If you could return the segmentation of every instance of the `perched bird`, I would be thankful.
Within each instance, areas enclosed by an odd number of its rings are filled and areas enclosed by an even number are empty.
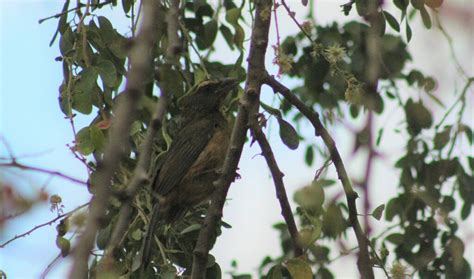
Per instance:
[[[184,123],[172,142],[157,175],[156,175],[152,185],[152,190],[155,202],[150,221],[143,245],[143,263],[145,267],[149,262],[154,233],[159,224],[171,223],[177,220],[190,208],[210,198],[214,188],[213,182],[218,178],[220,170],[223,164],[230,139],[231,130],[227,120],[221,111],[225,97],[239,84],[235,79],[224,78],[205,81],[199,84],[189,93],[182,97],[178,102]]]

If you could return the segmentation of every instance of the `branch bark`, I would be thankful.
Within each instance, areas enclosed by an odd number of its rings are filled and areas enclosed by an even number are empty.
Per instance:
[[[26,236],[41,228],[46,226],[51,225],[57,221],[67,216],[69,216],[88,205],[88,203],[86,203],[66,213],[58,215],[57,217],[51,220],[41,224],[37,225],[31,229],[25,232],[15,236],[9,240],[5,242],[0,245],[0,248],[3,248],[10,243],[18,239]]]
[[[244,145],[248,128],[248,119],[258,113],[260,91],[263,82],[262,78],[266,72],[265,67],[265,56],[268,44],[268,36],[270,24],[270,17],[261,15],[271,11],[272,4],[271,0],[256,1],[255,20],[252,30],[247,72],[248,72],[244,95],[240,101],[237,117],[233,129],[230,144],[223,167],[223,172],[219,179],[215,182],[216,190],[212,197],[205,220],[199,234],[194,253],[192,273],[191,277],[194,279],[206,278],[206,273],[207,259],[215,234],[216,228],[222,216],[222,211],[229,188],[236,175],[236,171]]]
[[[161,127],[164,116],[165,116],[168,99],[166,92],[162,91],[162,94],[158,102],[153,116],[148,127],[147,133],[144,141],[140,147],[139,158],[132,178],[126,190],[126,198],[120,210],[118,220],[111,236],[106,253],[106,263],[113,258],[110,258],[114,253],[120,244],[120,241],[128,228],[133,211],[133,200],[139,190],[141,185],[148,181],[149,176],[148,175],[150,164],[153,143],[158,131]],[[109,265],[108,266],[113,267],[113,265]]]
[[[283,180],[284,175],[279,168],[273,152],[269,143],[261,129],[256,120],[255,121],[251,120],[252,122],[252,131],[256,139],[260,146],[263,155],[271,172],[274,181],[277,197],[280,203],[281,213],[285,220],[292,241],[294,253],[296,258],[303,255],[303,251],[302,247],[298,244],[298,237],[299,233],[294,219],[292,210],[287,197],[286,191]]]
[[[0,167],[6,167],[17,168],[23,170],[28,170],[42,173],[47,174],[65,179],[75,183],[83,185],[87,185],[88,184],[84,181],[80,180],[62,173],[58,171],[50,170],[42,168],[31,166],[25,165],[21,163],[17,162],[16,158],[12,158],[10,162],[4,163],[0,163]]]
[[[138,161],[132,178],[126,190],[126,199],[120,210],[118,220],[111,237],[106,253],[106,262],[108,267],[113,267],[109,261],[112,260],[117,248],[120,246],[120,242],[130,223],[133,211],[133,201],[140,188],[149,178],[149,171],[151,156],[153,152],[152,148],[154,140],[162,125],[166,112],[171,92],[166,92],[165,88],[161,88],[161,95],[149,124],[144,141],[140,147]],[[169,21],[177,21],[174,25],[169,22],[167,32],[170,39],[170,46],[167,53],[167,58],[171,60],[175,57],[176,52],[172,48],[173,45],[179,44],[179,39],[177,31],[179,27],[177,23],[179,14],[178,15],[179,4],[179,0],[173,0],[173,7],[171,7],[166,16]],[[165,15],[158,9],[159,16],[158,17],[159,24],[163,24],[162,19]]]
[[[358,219],[358,214],[356,204],[357,194],[353,189],[349,176],[348,176],[343,162],[336,145],[330,134],[325,128],[319,118],[319,115],[304,104],[285,86],[279,82],[273,77],[267,74],[264,82],[274,90],[274,91],[279,93],[293,105],[308,119],[315,129],[315,135],[321,137],[329,151],[337,172],[345,193],[349,211],[349,220],[355,234],[359,247],[359,256],[357,262],[358,269],[362,279],[374,279],[374,275],[370,259],[369,250],[369,242],[362,228]]]
[[[152,59],[152,52],[153,46],[156,40],[156,17],[158,10],[158,4],[152,0],[144,0],[142,3],[143,12],[142,23],[135,39],[134,37],[129,57],[131,64],[131,69],[128,74],[126,87],[123,99],[119,101],[115,110],[115,117],[111,126],[107,144],[104,153],[103,160],[98,163],[96,192],[91,201],[90,212],[84,231],[74,248],[73,253],[73,264],[68,278],[81,279],[86,278],[88,273],[88,261],[90,253],[93,247],[97,232],[105,215],[109,197],[112,177],[121,160],[128,145],[129,131],[132,123],[136,116],[136,110],[140,99],[143,93],[143,77],[149,72]]]

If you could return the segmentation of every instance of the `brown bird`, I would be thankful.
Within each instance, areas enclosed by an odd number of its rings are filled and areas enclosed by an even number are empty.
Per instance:
[[[225,78],[214,80],[209,80],[198,84],[196,88],[181,98],[178,102],[184,120],[184,124],[171,144],[160,169],[153,182],[152,187],[155,203],[149,225],[143,245],[143,262],[145,266],[149,263],[153,236],[158,224],[172,223],[181,217],[190,208],[208,199],[214,190],[213,182],[218,179],[219,172],[223,164],[230,139],[231,130],[227,120],[221,111],[224,99],[232,89],[236,87],[238,83],[235,79]]]

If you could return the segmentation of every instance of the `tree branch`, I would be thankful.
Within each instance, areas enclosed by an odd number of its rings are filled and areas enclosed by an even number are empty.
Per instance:
[[[15,236],[9,240],[0,245],[0,248],[3,248],[10,243],[16,240],[17,239],[24,237],[41,228],[52,224],[66,216],[68,216],[88,205],[90,203],[86,203],[66,213],[59,215],[55,218],[49,221],[42,224],[38,225],[27,231],[21,234]]]
[[[359,256],[357,262],[359,272],[362,278],[375,278],[370,260],[368,240],[363,231],[360,224],[356,205],[357,193],[353,190],[351,182],[346,171],[341,157],[334,141],[319,119],[319,115],[304,104],[285,86],[279,82],[273,77],[267,74],[264,82],[271,87],[274,91],[279,93],[293,105],[308,119],[315,129],[315,135],[322,138],[331,155],[331,159],[334,164],[345,193],[349,211],[349,220],[356,236],[359,247]]]
[[[69,176],[58,171],[55,171],[37,167],[30,166],[19,163],[13,158],[12,158],[10,162],[4,163],[0,163],[0,167],[5,167],[16,168],[24,170],[28,170],[47,174],[65,179],[75,183],[83,185],[87,185],[87,183],[79,179]]]
[[[261,0],[256,2],[255,17],[255,21],[252,30],[247,72],[248,72],[244,95],[240,101],[238,113],[233,129],[230,143],[223,167],[223,172],[219,179],[215,182],[216,188],[211,200],[205,220],[199,234],[194,253],[192,273],[191,278],[196,279],[205,278],[206,274],[207,258],[212,245],[211,240],[214,238],[217,225],[222,216],[222,211],[229,188],[235,177],[237,168],[245,141],[248,128],[248,122],[249,116],[258,114],[258,102],[264,74],[266,73],[265,68],[265,56],[268,44],[268,37],[270,22],[270,16],[261,16],[266,13],[270,13],[272,4],[271,0]]]
[[[126,199],[120,210],[118,220],[112,234],[107,248],[106,257],[107,258],[113,254],[119,245],[122,238],[125,232],[128,228],[133,211],[133,200],[141,186],[148,180],[148,174],[150,165],[150,161],[153,151],[152,149],[154,140],[161,126],[165,114],[168,101],[168,95],[162,90],[162,94],[156,106],[155,111],[149,125],[145,139],[140,148],[138,161],[132,178],[126,190]]]
[[[257,122],[255,118],[255,120],[251,120],[252,124],[252,132],[260,146],[263,155],[271,172],[274,182],[277,197],[280,203],[281,213],[284,218],[287,225],[290,236],[292,241],[294,253],[296,257],[303,255],[303,251],[302,247],[298,244],[298,237],[299,233],[294,219],[292,210],[288,200],[285,187],[283,182],[283,178],[284,174],[280,170],[279,168],[273,152],[269,143]]]
[[[88,258],[93,247],[95,238],[101,222],[104,219],[110,193],[111,180],[115,171],[124,155],[124,151],[128,145],[129,133],[130,127],[136,116],[136,110],[140,99],[143,94],[143,77],[149,73],[151,62],[153,57],[152,50],[155,43],[157,34],[156,29],[156,16],[158,12],[158,7],[156,1],[150,0],[144,0],[142,23],[139,31],[136,37],[133,41],[129,56],[131,68],[127,76],[127,82],[123,98],[117,104],[115,117],[111,126],[107,144],[104,153],[103,160],[98,163],[97,172],[97,179],[96,192],[91,202],[90,213],[84,232],[75,246],[73,251],[74,261],[69,277],[81,279],[87,277],[88,267]]]

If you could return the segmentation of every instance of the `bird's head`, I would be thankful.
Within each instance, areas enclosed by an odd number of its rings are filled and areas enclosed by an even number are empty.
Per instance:
[[[186,94],[178,100],[178,104],[184,111],[188,110],[197,111],[210,111],[217,110],[221,107],[224,100],[227,96],[233,89],[237,87],[238,83],[237,79],[231,78],[222,78],[218,79],[215,79],[203,81],[195,86]]]

